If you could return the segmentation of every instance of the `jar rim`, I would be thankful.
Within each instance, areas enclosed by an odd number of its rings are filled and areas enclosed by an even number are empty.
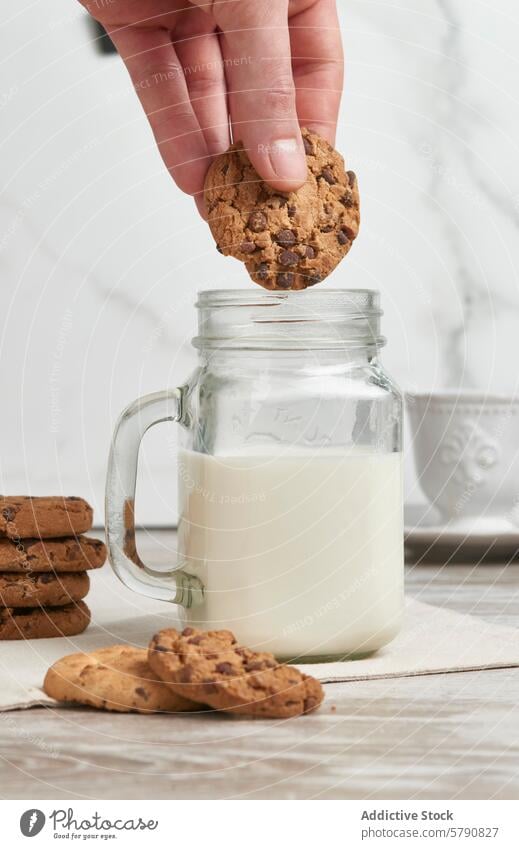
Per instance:
[[[330,349],[335,348],[381,346],[386,342],[379,332],[381,311],[379,290],[365,289],[333,289],[297,291],[223,289],[199,291],[196,305],[199,311],[199,333],[192,342],[198,348],[226,348],[233,347],[261,349],[284,348]]]
[[[231,289],[203,290],[198,291],[195,306],[199,308],[213,308],[229,306],[263,306],[267,304],[279,304],[292,303],[300,308],[306,301],[310,307],[320,305],[327,307],[336,306],[355,308],[356,313],[360,311],[372,315],[383,315],[380,305],[380,290],[366,288],[306,290],[294,291],[270,290],[259,288],[253,290]]]

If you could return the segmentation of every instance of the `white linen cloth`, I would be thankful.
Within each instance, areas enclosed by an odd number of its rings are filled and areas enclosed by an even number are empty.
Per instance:
[[[407,598],[404,626],[400,634],[391,644],[372,656],[358,660],[298,666],[326,683],[388,677],[400,677],[491,668],[519,666],[519,630],[492,624],[468,615],[463,615]],[[157,602],[135,594],[121,584],[107,565],[102,569],[91,573],[92,587],[87,601],[92,611],[92,623],[85,633],[74,637],[0,642],[0,712],[45,704],[56,704],[42,692],[41,686],[48,666],[64,655],[79,651],[87,651],[111,644],[124,642],[146,647],[152,634],[161,628],[175,626],[175,607],[167,603]]]

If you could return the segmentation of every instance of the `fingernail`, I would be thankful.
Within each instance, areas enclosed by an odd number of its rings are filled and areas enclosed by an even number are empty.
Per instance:
[[[300,185],[306,180],[307,168],[305,156],[301,138],[286,138],[276,140],[271,143],[269,147],[269,157],[271,166],[277,178]]]

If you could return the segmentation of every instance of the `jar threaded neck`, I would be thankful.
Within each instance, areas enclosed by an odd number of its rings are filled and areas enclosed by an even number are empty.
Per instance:
[[[297,292],[221,290],[199,292],[196,305],[199,311],[198,334],[192,342],[198,348],[298,349],[325,349],[363,347],[381,347],[386,340],[380,334],[380,318],[382,313],[378,291],[365,289],[351,290],[331,290]]]

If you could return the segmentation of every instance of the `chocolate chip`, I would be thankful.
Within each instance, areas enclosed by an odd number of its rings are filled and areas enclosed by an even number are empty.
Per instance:
[[[245,664],[245,670],[248,672],[259,671],[264,669],[264,665],[262,661],[252,660]]]
[[[354,204],[353,198],[351,194],[345,194],[341,199],[341,203],[347,208],[351,208],[355,205]]]
[[[16,509],[13,507],[7,507],[2,510],[2,514],[5,519],[5,520],[9,522],[14,520],[16,516]]]
[[[149,695],[146,690],[142,687],[137,687],[135,690],[135,694],[141,696],[146,702],[149,698]]]
[[[338,239],[339,244],[344,245],[348,244],[350,240],[349,241],[348,237],[344,231],[345,230],[340,230],[337,237]]]
[[[245,664],[245,669],[247,672],[260,671],[277,666],[277,662],[272,660],[251,660]]]
[[[356,175],[353,171],[349,170],[350,171],[347,171],[348,180],[350,187],[354,188],[356,181]]]
[[[49,584],[56,580],[56,577],[53,575],[48,573],[44,573],[39,576],[38,577],[39,582],[43,584]]]
[[[312,142],[307,138],[303,136],[303,143],[306,155],[312,155],[314,154],[314,150]]]
[[[226,675],[233,674],[235,670],[230,662],[220,662],[215,667],[217,672]]]
[[[311,246],[307,245],[308,246],[303,246],[305,247],[305,251],[304,255],[307,259],[311,259],[315,258],[316,254],[316,253],[315,249]]]
[[[259,280],[267,280],[269,271],[268,268],[268,264],[265,262],[261,262],[258,267],[255,273]]]
[[[328,233],[334,230],[334,226],[330,224],[331,225],[324,225],[324,226],[320,228],[322,233]]]
[[[195,633],[195,630],[191,627],[185,627],[182,632],[182,636],[189,636]]]
[[[329,184],[332,185],[337,182],[335,177],[331,169],[327,167],[323,168],[320,176]]]
[[[331,215],[333,213],[334,209],[333,205],[330,203],[326,203],[324,206],[324,210],[327,215]]]
[[[248,254],[252,253],[256,250],[256,246],[254,242],[248,241],[243,241],[240,246],[240,250],[244,253]]]
[[[296,213],[296,207],[293,205],[289,205],[287,208],[287,213],[290,218],[293,218]]]
[[[275,237],[278,244],[284,247],[290,247],[296,243],[296,237],[293,231],[289,229],[284,229],[279,231]]]
[[[341,230],[344,234],[348,240],[353,241],[355,237],[355,233],[353,229],[346,225],[342,225]]]
[[[223,254],[223,250],[221,248],[217,243],[216,246],[216,250],[221,254]]]
[[[283,250],[279,256],[279,261],[281,265],[286,266],[296,265],[299,260],[298,254],[293,251],[287,250]]]
[[[203,635],[198,635],[188,640],[188,644],[198,645],[203,641],[204,637]]]
[[[185,665],[181,672],[180,679],[182,683],[188,683],[192,681],[193,667],[190,665]]]
[[[163,645],[160,644],[156,644],[154,647],[154,651],[161,652],[167,652],[169,651],[168,648]]]
[[[304,701],[303,710],[305,713],[312,710],[313,709],[317,706],[318,702],[316,698],[309,696],[311,697],[307,697]]]
[[[295,280],[295,274],[292,272],[279,272],[277,275],[277,286],[282,289],[290,289],[293,284]]]
[[[313,286],[321,282],[322,280],[322,276],[318,274],[311,274],[307,279],[307,286]]]
[[[250,214],[248,221],[248,226],[250,230],[257,233],[261,232],[265,230],[267,226],[267,219],[265,215],[261,211],[257,210]]]

